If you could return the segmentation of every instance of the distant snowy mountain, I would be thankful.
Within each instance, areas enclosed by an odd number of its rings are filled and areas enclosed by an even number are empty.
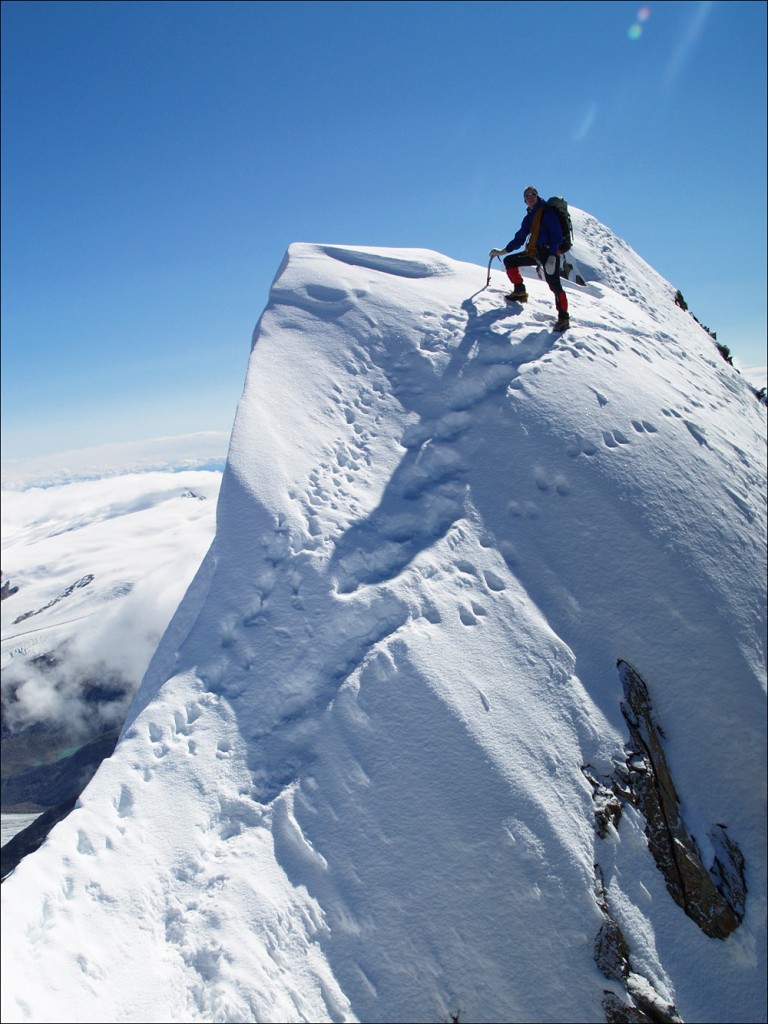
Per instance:
[[[3,884],[3,1021],[762,1021],[766,1013],[765,730],[765,409],[694,318],[674,303],[675,289],[594,218],[573,210],[576,236],[568,291],[573,328],[555,336],[551,295],[531,270],[527,307],[505,307],[506,278],[433,252],[301,243],[289,247],[257,329],[219,497],[215,540],[154,654],[111,758],[103,763],[74,810]]]
[[[2,808],[8,810],[44,810],[77,795],[102,758],[111,752],[128,707],[160,639],[213,538],[220,472],[126,473],[105,479],[23,490],[2,490]]]

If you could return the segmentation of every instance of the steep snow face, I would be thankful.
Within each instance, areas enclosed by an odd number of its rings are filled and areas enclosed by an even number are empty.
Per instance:
[[[290,246],[258,325],[219,499],[215,542],[165,634],[135,700],[114,756],[100,768],[75,810],[3,885],[6,960],[3,1020],[362,1020],[592,1021],[602,1019],[604,991],[626,1001],[624,985],[599,973],[592,952],[603,918],[594,883],[597,862],[609,911],[626,938],[635,986],[697,1021],[754,1021],[764,1013],[765,415],[750,388],[720,356],[708,334],[674,304],[674,289],[595,219],[574,210],[577,241],[572,255],[586,286],[566,284],[574,327],[564,336],[552,334],[553,298],[531,270],[527,307],[505,307],[506,278],[436,253],[320,244]],[[599,840],[584,765],[607,776],[626,757],[618,658],[633,664],[648,686],[689,828],[710,864],[712,824],[723,823],[746,857],[748,891],[745,923],[725,941],[708,939],[671,899],[647,847],[642,818],[632,808]]]

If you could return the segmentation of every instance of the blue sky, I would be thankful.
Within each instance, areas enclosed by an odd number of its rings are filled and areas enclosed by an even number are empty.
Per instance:
[[[442,2],[131,2],[2,3],[2,458],[15,459],[107,443],[230,428],[244,380],[252,332],[287,245],[294,241],[427,248],[486,267],[488,249],[508,242],[525,212],[521,192],[529,183],[597,216],[682,291],[693,313],[729,346],[741,368],[766,364],[766,5],[761,2],[572,3]]]

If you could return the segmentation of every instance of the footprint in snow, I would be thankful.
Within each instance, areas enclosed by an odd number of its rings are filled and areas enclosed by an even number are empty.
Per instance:
[[[461,606],[459,612],[462,623],[467,626],[479,624],[479,618],[487,615],[487,610],[477,602],[471,601],[471,607]]]
[[[629,439],[619,430],[603,431],[603,437],[606,447],[614,449],[630,443]]]
[[[469,576],[477,577],[477,572],[474,566],[469,562],[465,560],[458,560],[455,564],[455,569],[459,572]]]
[[[85,856],[92,856],[95,854],[95,850],[87,834],[81,830],[78,830],[77,849],[78,853]]]
[[[563,496],[570,494],[571,488],[566,478],[561,474],[556,474],[554,481],[555,490],[558,495]]]
[[[128,816],[132,813],[133,805],[133,796],[128,786],[122,785],[119,797],[115,800],[114,804],[119,817],[124,818]]]
[[[587,439],[577,436],[575,440],[566,449],[567,453],[571,458],[575,458],[582,454],[589,456],[593,456],[597,454],[598,448],[592,442]]]
[[[705,447],[709,447],[706,437],[702,428],[688,420],[684,420],[685,425],[691,434],[699,444]]]
[[[486,584],[491,591],[498,592],[504,591],[506,588],[506,584],[504,580],[493,572],[486,569],[483,574]]]
[[[557,494],[564,496],[570,494],[571,488],[566,478],[560,473],[556,473],[551,481],[545,470],[541,467],[536,467],[534,474],[535,483],[539,490],[545,493],[553,488]]]

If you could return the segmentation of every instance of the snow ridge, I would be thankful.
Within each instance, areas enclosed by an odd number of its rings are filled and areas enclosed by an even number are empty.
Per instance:
[[[574,327],[564,336],[551,333],[552,296],[531,270],[524,309],[504,305],[506,278],[432,252],[318,244],[290,246],[256,330],[221,489],[215,541],[160,643],[127,718],[117,750],[84,792],[80,805],[3,886],[11,982],[4,986],[4,1019],[94,1019],[152,1020],[599,1020],[606,1005],[628,1007],[625,987],[599,973],[593,956],[606,905],[627,943],[633,981],[688,1021],[760,1020],[765,962],[764,785],[755,769],[764,758],[765,674],[764,409],[700,327],[674,303],[674,289],[595,219],[576,210],[573,260],[586,285],[566,284]],[[647,847],[641,817],[632,807],[598,840],[585,764],[607,777],[625,756],[619,659],[640,670],[668,736],[666,750],[690,828],[699,841],[720,821],[744,853],[749,881],[745,920],[726,941],[708,939],[670,898]],[[160,981],[151,992],[135,983],[151,970]],[[594,889],[598,841],[603,888]]]

